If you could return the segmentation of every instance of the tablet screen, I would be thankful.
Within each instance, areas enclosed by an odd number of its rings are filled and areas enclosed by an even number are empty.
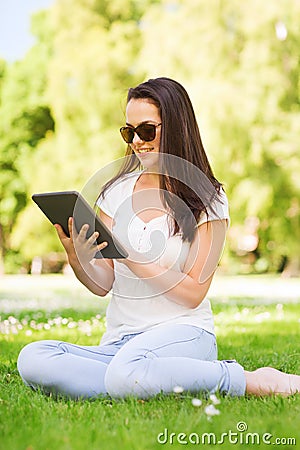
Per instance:
[[[35,194],[31,197],[52,223],[56,223],[61,225],[66,235],[69,236],[68,225],[68,218],[73,216],[76,229],[78,233],[84,224],[89,224],[89,229],[87,233],[87,238],[95,231],[99,231],[99,242],[108,241],[108,246],[101,251],[96,253],[95,258],[126,258],[128,253],[104,223],[100,219],[95,212],[81,195],[75,191],[64,191],[60,192],[54,192]]]

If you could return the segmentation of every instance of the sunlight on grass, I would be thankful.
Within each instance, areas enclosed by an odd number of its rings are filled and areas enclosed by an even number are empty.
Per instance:
[[[0,333],[4,335],[15,335],[24,333],[27,336],[32,336],[35,332],[44,331],[53,331],[58,332],[61,328],[64,331],[76,329],[85,336],[91,336],[92,332],[96,331],[101,334],[105,331],[105,318],[100,315],[97,315],[86,320],[79,319],[75,320],[71,317],[66,317],[56,316],[52,318],[49,315],[45,316],[40,312],[31,315],[27,314],[21,319],[11,315],[6,319],[0,321]]]
[[[267,433],[271,436],[269,443],[275,445],[275,439],[280,439],[286,448],[297,448],[293,442],[300,443],[299,422],[294,419],[300,415],[300,396],[257,398],[252,397],[234,398],[185,392],[181,386],[174,386],[174,392],[169,395],[159,395],[148,400],[141,400],[133,398],[118,400],[103,397],[93,401],[74,401],[66,399],[57,400],[32,391],[23,384],[16,367],[18,353],[26,343],[41,339],[58,339],[85,345],[97,345],[105,328],[105,307],[108,299],[100,300],[85,290],[71,278],[53,277],[30,277],[22,280],[22,287],[16,285],[12,278],[0,286],[0,429],[1,439],[0,448],[7,450],[39,449],[78,450],[85,448],[92,450],[115,450],[121,448],[125,450],[149,450],[161,448],[180,448],[184,445],[189,448],[194,443],[208,445],[208,439],[216,439],[209,444],[216,448],[230,448],[228,440],[218,447],[222,433],[237,433],[241,442],[233,444],[235,448],[245,448],[241,441],[248,435],[253,439],[259,439],[262,446],[262,436]],[[264,295],[258,297],[257,285],[262,283],[262,277],[247,290],[243,280],[244,291],[252,292],[253,296],[237,296],[236,286],[242,281],[231,278],[231,283],[226,279],[226,292],[216,294],[216,288],[211,295],[218,341],[219,359],[235,359],[249,371],[261,366],[270,365],[284,371],[300,374],[300,304],[297,290],[293,289],[286,298],[282,297],[282,288],[278,297]],[[177,439],[192,439],[186,444],[180,443]],[[252,278],[246,277],[250,287]],[[238,431],[241,426],[246,427],[244,431]]]
[[[264,330],[268,330],[269,324],[278,333],[287,326],[289,331],[299,333],[300,331],[300,309],[298,304],[292,304],[284,305],[279,303],[272,305],[259,305],[243,307],[242,305],[238,306],[234,305],[224,311],[215,312],[215,316],[216,332],[218,336],[224,336],[231,332],[238,329],[241,332],[245,332],[249,331],[249,326],[259,328],[260,333],[264,335]]]

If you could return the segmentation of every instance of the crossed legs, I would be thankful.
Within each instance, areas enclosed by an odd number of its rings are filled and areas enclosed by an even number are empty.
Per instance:
[[[114,344],[94,346],[80,346],[58,341],[40,341],[29,344],[21,352],[18,359],[18,369],[25,383],[35,389],[40,388],[47,393],[52,392],[74,398],[95,398],[101,395],[109,395],[113,397],[122,397],[133,395],[142,398],[147,398],[161,392],[167,393],[172,392],[174,387],[180,385],[187,391],[202,391],[210,393],[219,391],[234,396],[241,396],[247,393],[257,395],[281,394],[288,395],[300,391],[300,376],[285,374],[271,368],[260,368],[253,372],[246,371],[235,361],[218,361],[215,337],[206,331],[196,327],[185,325],[166,325],[132,336],[127,336]]]

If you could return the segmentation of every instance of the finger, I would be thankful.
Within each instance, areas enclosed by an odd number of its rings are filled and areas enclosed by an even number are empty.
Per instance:
[[[108,242],[105,241],[103,242],[102,243],[97,245],[97,251],[101,251],[102,250],[108,246]]]
[[[74,228],[73,230],[74,226],[73,219],[74,218],[70,217],[68,219],[68,227],[71,240],[72,238],[73,240]]]
[[[95,232],[86,240],[87,244],[91,245],[95,245],[98,243],[96,242],[98,237],[99,237],[99,232]]]
[[[78,240],[82,243],[86,241],[86,235],[89,228],[89,225],[88,224],[84,224],[80,230],[78,234]]]
[[[69,218],[71,219],[72,227],[72,237],[74,241],[77,239],[78,235],[79,234],[77,230],[75,221],[74,217]]]
[[[59,224],[54,224],[54,226],[57,232],[58,236],[60,239],[60,240],[68,238],[68,237],[65,233],[61,225]]]

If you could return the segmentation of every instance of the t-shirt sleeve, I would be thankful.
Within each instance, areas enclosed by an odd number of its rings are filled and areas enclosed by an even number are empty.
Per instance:
[[[113,218],[115,214],[116,210],[118,206],[119,196],[119,191],[118,184],[115,182],[105,190],[104,194],[100,195],[97,201],[97,206],[106,214],[110,217]]]
[[[204,212],[201,213],[197,226],[199,226],[207,222],[217,220],[221,220],[228,219],[228,227],[230,222],[229,209],[228,200],[225,193],[221,188],[219,195],[215,198],[210,207],[207,207],[207,211],[208,215]]]
[[[106,190],[105,196],[100,195],[97,201],[97,206],[106,214],[110,217],[112,218],[114,216],[113,211],[112,205],[111,204],[111,200],[107,194],[107,192]]]
[[[122,203],[126,198],[128,194],[128,182],[129,180],[127,175],[123,177],[118,179],[113,183],[105,190],[104,195],[100,195],[96,203],[99,208],[106,214],[113,219],[118,209]]]

